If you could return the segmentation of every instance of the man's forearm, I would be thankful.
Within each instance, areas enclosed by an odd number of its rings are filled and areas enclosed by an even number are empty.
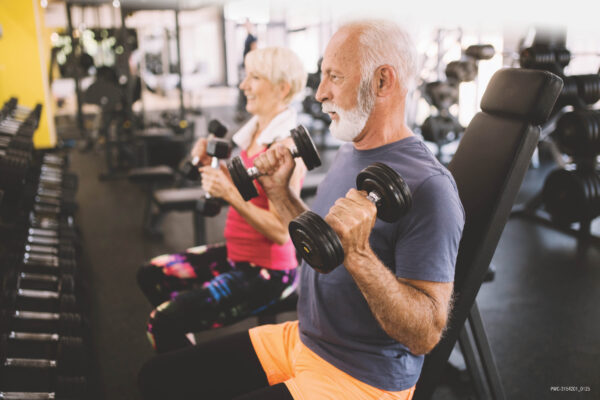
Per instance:
[[[275,206],[276,210],[285,226],[288,226],[291,221],[303,212],[309,210],[309,209],[306,205],[292,189],[288,187],[277,192],[268,195],[270,201]]]
[[[445,317],[441,322],[438,315],[445,315],[445,308],[437,303],[435,299],[417,287],[399,281],[391,271],[383,265],[373,252],[369,249],[368,253],[350,255],[346,257],[345,264],[367,302],[373,314],[383,329],[388,335],[406,346],[415,354],[424,354],[430,351],[439,340],[445,324]],[[441,312],[439,307],[444,308]]]

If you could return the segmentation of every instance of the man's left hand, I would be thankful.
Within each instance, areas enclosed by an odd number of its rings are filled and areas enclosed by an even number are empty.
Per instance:
[[[363,253],[369,249],[369,237],[376,220],[377,209],[374,203],[369,200],[365,191],[359,191],[355,189],[350,189],[344,198],[338,199],[325,217],[325,220],[337,234],[342,244],[346,258],[353,253]]]

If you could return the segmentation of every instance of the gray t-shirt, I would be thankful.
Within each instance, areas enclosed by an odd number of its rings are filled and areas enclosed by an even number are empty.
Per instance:
[[[455,261],[464,223],[464,214],[455,183],[449,171],[440,164],[420,139],[414,136],[370,150],[356,150],[352,144],[346,144],[341,147],[327,175],[318,188],[312,210],[323,217],[338,198],[344,197],[348,190],[354,187],[357,174],[364,168],[374,162],[383,162],[398,172],[410,187],[413,199],[412,209],[396,223],[386,223],[378,219],[370,236],[370,245],[378,257],[397,277],[438,282],[450,282],[454,280]],[[378,324],[361,292],[344,266],[340,266],[328,274],[320,274],[303,262],[298,309],[300,336],[303,343],[326,361],[364,383],[384,390],[395,391],[405,390],[416,384],[423,364],[423,356],[412,355],[406,346],[389,337]]]

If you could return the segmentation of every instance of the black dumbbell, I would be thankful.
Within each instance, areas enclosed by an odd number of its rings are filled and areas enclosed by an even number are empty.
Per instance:
[[[60,156],[55,154],[45,153],[43,156],[43,163],[47,165],[54,165],[52,166],[63,168],[67,166],[68,162],[68,160],[66,156]]]
[[[55,255],[27,253],[24,253],[22,261],[22,265],[25,272],[40,273],[67,274],[74,274],[77,269],[77,264],[76,260],[67,258],[61,258]]]
[[[228,170],[235,185],[244,199],[246,201],[259,195],[252,181],[261,175],[256,167],[246,168],[240,157],[234,157],[228,164]],[[300,125],[290,131],[295,146],[289,149],[293,157],[301,157],[309,171],[321,165],[320,157],[312,139],[304,126]]]
[[[73,293],[75,289],[75,280],[73,275],[69,274],[58,275],[50,274],[41,274],[18,271],[13,268],[6,271],[4,279],[5,287],[14,287],[22,289],[53,291],[65,293]]]
[[[79,305],[75,296],[70,293],[64,293],[60,291],[40,290],[18,288],[15,290],[8,290],[4,292],[5,303],[12,309],[16,309],[28,311],[55,312],[71,312],[79,310]]]
[[[62,336],[82,336],[85,332],[84,322],[80,314],[74,313],[52,313],[32,311],[8,310],[4,308],[0,310],[0,322],[2,322],[2,326],[20,332],[49,333],[56,333]]]
[[[218,169],[219,167],[219,160],[229,158],[231,151],[231,146],[228,140],[217,138],[213,138],[208,141],[206,153],[212,157],[211,162],[211,167]],[[197,208],[201,215],[212,217],[219,213],[223,204],[222,200],[218,198],[214,198],[208,193],[206,193],[203,198],[199,199],[197,203]]]
[[[182,168],[182,172],[185,177],[190,180],[200,180],[200,174],[198,170],[200,166],[200,157],[194,157],[193,159],[185,163]],[[208,129],[209,135],[210,133],[209,139],[217,138],[221,139],[224,138],[227,133],[227,128],[223,125],[218,121],[218,120],[214,119],[209,122]],[[208,153],[208,144],[207,146],[207,155]]]
[[[50,391],[55,390],[58,377],[77,376],[82,374],[81,365],[73,365],[66,361],[61,359],[57,360],[43,359],[16,358],[3,357],[0,353],[0,377],[1,387],[8,391]]]
[[[57,378],[52,392],[18,392],[0,391],[0,399],[5,400],[51,400],[65,400],[84,399],[89,397],[87,393],[87,380],[83,377],[65,377],[59,376]]]
[[[297,251],[308,264],[320,272],[328,273],[344,262],[344,251],[340,240],[335,232],[320,216],[313,212],[307,210],[290,222],[289,229],[291,238]],[[365,168],[357,175],[356,182],[357,188],[368,193],[367,198],[376,205],[378,218],[386,222],[395,222],[408,211],[412,204],[412,197],[408,186],[398,173],[383,163],[374,163]]]
[[[478,45],[472,45],[468,47],[465,51],[466,55],[473,58],[477,60],[488,60],[492,58],[495,54],[495,50],[493,46],[489,44],[480,44]]]
[[[68,215],[50,215],[39,213],[34,212],[36,211],[30,211],[28,218],[28,225],[33,228],[49,229],[54,230],[60,230],[64,228],[71,229],[75,230],[75,226],[74,221],[72,216]]]
[[[59,360],[64,363],[74,366],[85,366],[87,359],[87,355],[84,346],[83,338],[63,336],[53,333],[35,333],[10,331],[0,337],[0,351],[7,358],[28,358]]]

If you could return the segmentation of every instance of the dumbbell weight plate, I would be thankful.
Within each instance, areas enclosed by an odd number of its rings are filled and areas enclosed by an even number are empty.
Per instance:
[[[222,200],[218,198],[202,198],[198,200],[196,206],[198,211],[201,215],[211,217],[215,216],[220,213],[222,206]]]
[[[258,193],[252,179],[248,175],[247,170],[240,157],[235,157],[230,160],[228,167],[231,177],[235,185],[246,202],[247,201],[258,196]]]
[[[405,214],[410,209],[412,202],[412,198],[409,187],[403,179],[393,169],[382,163],[374,163],[362,170],[358,175],[356,179],[357,188],[368,193],[374,191],[379,194],[380,199],[376,204],[378,218],[386,222],[392,222],[396,221]]]
[[[344,253],[342,245],[338,237],[331,227],[318,215],[310,211],[306,211],[300,215],[289,224],[289,232],[293,243],[296,249],[307,263],[321,272],[328,273],[339,265],[343,263],[344,257]]]
[[[299,125],[299,126],[291,130],[291,136],[295,144],[299,154],[302,155],[302,158],[308,170],[311,170],[321,165],[321,160],[315,145],[309,134],[303,125]]]

